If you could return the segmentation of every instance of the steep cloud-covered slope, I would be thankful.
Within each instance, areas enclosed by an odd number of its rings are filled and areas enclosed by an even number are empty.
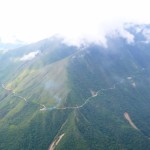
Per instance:
[[[85,150],[83,149],[96,150],[104,149],[111,150],[119,149],[126,150],[133,149],[146,150],[150,149],[150,99],[149,101],[150,79],[149,77],[150,73],[150,46],[148,36],[148,26],[133,26],[129,26],[124,33],[114,36],[109,36],[107,47],[103,48],[95,43],[83,48],[78,48],[74,46],[68,46],[64,44],[58,39],[47,39],[31,45],[10,51],[0,55],[0,67],[1,71],[0,78],[1,83],[0,92],[0,149],[6,150],[10,149],[13,150],[22,149],[35,150],[54,149],[58,150],[63,149],[68,150],[73,149]],[[132,34],[132,42],[127,41],[129,34],[122,36],[122,34],[129,32]]]

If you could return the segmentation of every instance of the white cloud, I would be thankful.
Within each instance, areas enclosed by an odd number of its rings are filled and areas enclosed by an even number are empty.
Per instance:
[[[0,0],[0,17],[1,21],[0,30],[0,37],[5,38],[5,40],[12,40],[9,38],[14,36],[22,40],[27,42],[31,42],[45,38],[58,33],[66,38],[66,41],[78,44],[82,41],[90,42],[103,43],[103,45],[106,45],[106,41],[105,37],[106,33],[108,33],[110,29],[116,28],[124,22],[150,23],[150,18],[149,0],[137,0],[139,1],[131,0],[70,0],[20,0],[12,0],[14,1],[6,0]],[[130,44],[133,39],[133,37],[127,33],[121,33],[128,38]]]
[[[123,28],[119,28],[115,30],[114,36],[118,36],[123,38],[128,42],[126,43],[130,44],[134,43],[134,35],[132,34],[124,28],[122,27]]]
[[[37,55],[38,53],[39,55],[39,51],[34,51],[36,52],[31,52],[25,55],[21,58],[18,60],[23,61],[28,61],[34,59]]]
[[[142,32],[144,36],[146,39],[146,41],[144,42],[149,43],[150,41],[150,29],[143,29],[143,32]]]
[[[135,28],[135,29],[137,33],[140,33],[142,30],[142,28],[138,27]]]

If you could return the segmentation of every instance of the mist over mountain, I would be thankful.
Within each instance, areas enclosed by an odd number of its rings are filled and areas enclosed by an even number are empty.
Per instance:
[[[17,48],[22,46],[25,45],[23,42],[9,43],[4,43],[0,41],[0,51],[5,51]]]
[[[78,40],[80,41],[75,43],[67,39],[64,39],[57,36],[49,38],[30,44],[23,46],[14,47],[10,45],[10,50],[4,52],[0,51],[0,143],[0,149],[5,150],[95,150],[150,150],[150,144],[150,80],[150,25],[144,24],[128,24],[109,32],[101,39],[96,38]],[[2,43],[2,47],[6,48]]]

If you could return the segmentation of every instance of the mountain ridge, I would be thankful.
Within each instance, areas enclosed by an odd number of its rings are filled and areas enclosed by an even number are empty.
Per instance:
[[[149,109],[150,103],[149,99],[150,79],[150,70],[149,66],[150,54],[149,50],[150,44],[141,42],[134,40],[134,43],[129,43],[121,36],[113,38],[108,38],[108,47],[103,47],[93,43],[81,48],[74,46],[69,46],[65,44],[59,39],[49,39],[10,51],[4,54],[0,54],[0,68],[1,72],[0,77],[1,84],[0,89],[0,134],[2,135],[0,139],[0,149],[7,150],[27,149],[29,150],[54,149],[58,150],[63,149],[77,149],[114,150],[118,149],[127,150],[133,149],[150,150],[150,143],[149,139],[150,135],[150,113]],[[136,32],[130,26],[127,30],[136,36]],[[143,31],[138,34],[138,38],[143,40]],[[20,59],[25,56],[31,59]],[[38,54],[31,53],[38,51]],[[141,33],[141,38],[139,37]]]

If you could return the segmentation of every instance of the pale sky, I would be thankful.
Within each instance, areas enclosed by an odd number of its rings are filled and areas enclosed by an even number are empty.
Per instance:
[[[13,42],[16,38],[23,41],[28,42],[34,42],[44,38],[49,37],[54,34],[59,34],[63,36],[68,40],[77,42],[81,40],[86,40],[90,41],[99,39],[102,41],[106,39],[103,39],[104,34],[114,28],[120,27],[123,22],[148,23],[150,23],[150,0],[0,0],[0,37],[3,42]]]

